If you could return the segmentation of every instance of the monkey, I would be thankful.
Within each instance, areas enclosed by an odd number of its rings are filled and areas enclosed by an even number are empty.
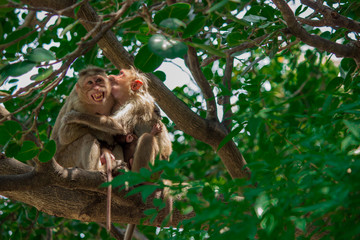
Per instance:
[[[160,109],[156,106],[155,101],[148,91],[148,80],[145,75],[139,73],[134,69],[122,69],[118,76],[110,75],[109,78],[112,84],[112,94],[116,102],[114,109],[118,109],[111,115],[102,115],[102,116],[76,111],[71,111],[66,118],[65,123],[73,123],[90,127],[97,130],[106,132],[115,136],[121,134],[126,135],[133,132],[138,138],[134,155],[134,161],[131,167],[132,170],[147,167],[149,162],[153,164],[158,153],[160,160],[168,160],[172,150],[172,146],[167,129],[161,121]],[[161,132],[153,136],[151,132],[155,124],[160,124]]]
[[[67,122],[87,125],[93,128],[111,133],[117,135],[116,123],[120,124],[122,128],[126,132],[132,132],[138,137],[133,158],[129,163],[131,170],[137,172],[143,167],[149,168],[149,163],[153,165],[157,154],[160,160],[168,160],[172,151],[172,146],[167,129],[161,121],[160,109],[155,105],[155,101],[148,91],[148,80],[145,75],[139,73],[133,68],[130,69],[124,69],[120,71],[119,75],[110,75],[109,78],[112,84],[112,94],[119,107],[114,107],[118,110],[110,116],[100,116],[86,114],[79,112],[71,112],[67,118]],[[124,239],[131,239],[135,226],[134,224],[128,224]],[[161,131],[155,134],[151,133],[154,125],[159,124]]]
[[[114,99],[111,93],[111,84],[105,71],[100,68],[91,67],[80,72],[78,81],[67,98],[65,103],[61,109],[57,118],[50,138],[56,141],[57,147],[55,158],[58,163],[64,167],[77,167],[89,170],[105,170],[99,161],[100,153],[100,141],[110,145],[114,142],[112,135],[105,132],[96,130],[83,125],[66,123],[66,115],[73,110],[94,115],[100,114],[109,116],[114,105]],[[121,126],[115,122],[116,127],[121,134],[127,134],[121,131]]]
[[[109,145],[113,144],[113,135],[104,132],[89,128],[83,125],[68,123],[65,121],[67,114],[73,110],[86,113],[93,115],[109,115],[114,107],[114,99],[111,93],[111,84],[105,71],[100,68],[93,67],[80,71],[78,80],[60,111],[55,123],[52,133],[51,138],[55,140],[57,147],[55,158],[58,163],[64,167],[77,167],[89,170],[95,170],[106,171],[108,183],[112,180],[112,173],[114,159],[110,157],[115,155],[120,162],[123,159],[121,146],[116,148],[111,155],[105,151],[102,145]],[[111,185],[109,185],[107,196],[107,229],[110,230],[111,218]],[[106,163],[104,164],[101,159],[104,159]],[[121,132],[121,128],[119,132],[125,134],[125,132]]]

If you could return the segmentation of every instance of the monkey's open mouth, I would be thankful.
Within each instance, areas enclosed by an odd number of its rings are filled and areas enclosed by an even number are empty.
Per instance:
[[[101,102],[104,98],[104,93],[103,92],[101,93],[95,93],[91,95],[91,96],[95,102]]]

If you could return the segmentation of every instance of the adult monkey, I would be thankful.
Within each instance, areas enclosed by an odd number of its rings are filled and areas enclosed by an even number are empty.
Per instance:
[[[114,126],[120,123],[122,128],[118,130],[125,130],[125,132],[133,132],[138,137],[133,158],[129,163],[131,170],[137,172],[143,167],[148,168],[149,162],[153,165],[157,154],[161,160],[168,160],[172,150],[172,146],[167,129],[162,122],[159,110],[155,104],[154,100],[148,91],[148,80],[144,75],[139,73],[134,69],[121,70],[118,76],[110,75],[109,78],[112,83],[112,93],[117,103],[115,109],[120,108],[111,116],[99,116],[86,114],[74,111],[68,114],[66,121],[68,123],[73,123],[82,124],[104,131],[119,134]],[[124,240],[130,240],[134,230],[135,224],[128,224]],[[153,135],[153,127],[159,123],[161,131]],[[171,209],[171,199],[169,199],[169,206]]]
[[[64,167],[77,167],[89,170],[96,170],[105,171],[105,165],[108,181],[112,181],[112,170],[115,165],[108,150],[103,150],[102,145],[113,145],[113,135],[104,132],[89,128],[87,126],[76,124],[67,124],[64,120],[69,112],[73,110],[80,112],[85,112],[94,115],[100,114],[103,115],[109,115],[114,105],[114,100],[111,94],[111,85],[107,75],[104,70],[100,68],[93,67],[80,71],[78,81],[68,97],[65,103],[61,109],[57,118],[52,132],[51,139],[54,139],[57,145],[57,151],[55,155],[56,161]],[[107,229],[110,230],[111,208],[111,184],[108,188],[107,199]],[[113,153],[120,162],[123,158],[122,148],[118,146],[114,149]],[[102,164],[101,158],[106,159],[106,164]]]

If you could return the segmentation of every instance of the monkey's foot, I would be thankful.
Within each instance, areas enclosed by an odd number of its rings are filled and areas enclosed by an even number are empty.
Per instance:
[[[115,176],[119,174],[119,170],[122,170],[129,171],[129,167],[127,163],[125,161],[121,160],[115,160],[114,162],[114,166],[112,172],[113,172],[113,176]]]

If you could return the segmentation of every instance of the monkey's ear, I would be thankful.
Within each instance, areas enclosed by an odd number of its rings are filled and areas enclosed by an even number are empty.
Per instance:
[[[131,83],[131,89],[134,91],[138,91],[143,84],[144,83],[140,80],[138,79],[134,81]]]
[[[80,89],[79,83],[76,83],[75,88],[75,89],[78,94],[79,91],[79,87]]]

